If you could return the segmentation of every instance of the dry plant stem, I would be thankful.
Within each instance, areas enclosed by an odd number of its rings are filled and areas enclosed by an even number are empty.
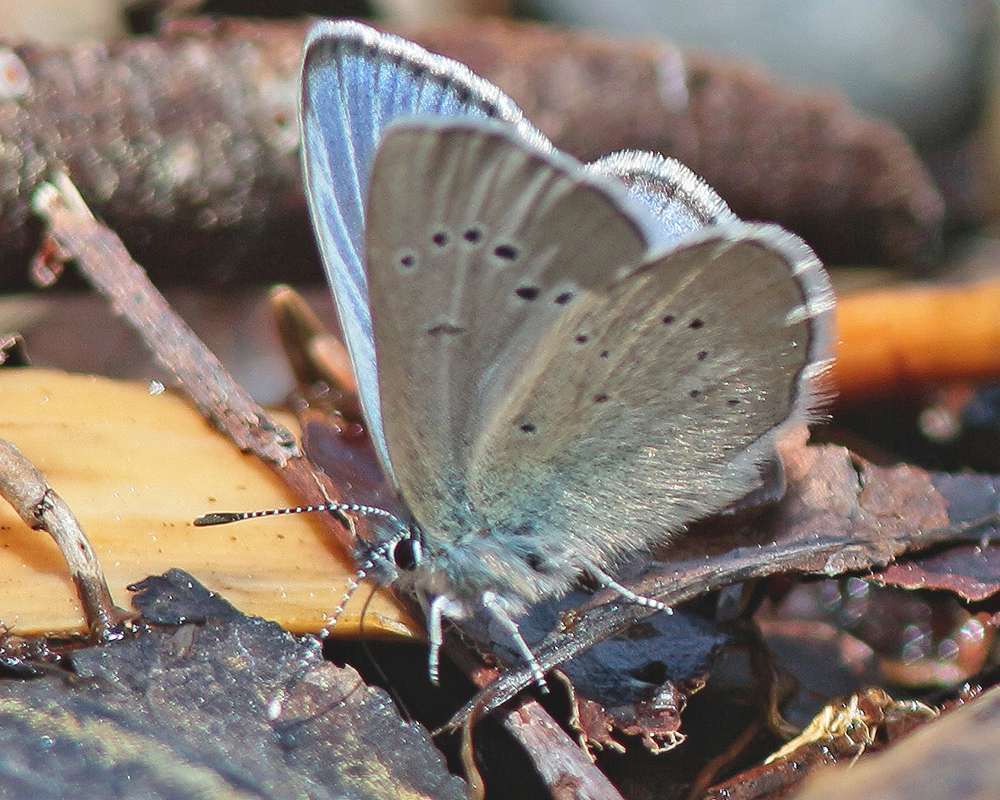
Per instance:
[[[745,727],[743,731],[723,751],[712,758],[700,769],[693,782],[687,796],[687,800],[698,800],[703,797],[721,771],[731,764],[752,742],[755,737],[761,732],[763,725],[760,720],[755,720]]]
[[[539,776],[555,799],[606,800],[622,800],[621,794],[587,754],[552,718],[540,704],[529,696],[521,696],[513,707],[497,712],[497,718],[512,737],[522,746],[534,765]],[[499,670],[484,665],[466,648],[455,648],[448,651],[452,658],[476,686],[483,689],[496,679]],[[481,797],[482,785],[472,756],[472,737],[475,720],[471,719],[462,729],[462,757],[467,779],[472,787],[473,797]]]
[[[336,409],[346,418],[356,420],[363,424],[363,418],[357,396],[357,388],[347,350],[339,338],[328,331],[302,296],[288,285],[278,285],[269,292],[269,301],[275,325],[283,350],[299,386],[310,386],[321,382],[340,394]]]
[[[64,501],[48,484],[41,472],[10,442],[0,439],[0,493],[14,508],[25,523],[35,530],[44,530],[52,536],[63,554],[80,599],[92,638],[99,641],[117,637],[132,618],[131,614],[115,606],[101,566],[80,524]]]
[[[309,358],[311,342],[316,338],[325,335],[329,335],[315,313],[301,296],[292,288],[283,284],[271,288],[268,299],[276,330],[284,353],[295,377],[296,383],[301,386],[310,386],[319,381],[324,381],[338,388],[329,375],[321,371],[313,359]],[[349,387],[348,391],[356,392],[356,387]]]
[[[261,407],[228,374],[218,360],[177,315],[152,284],[141,267],[132,260],[119,238],[95,219],[67,175],[58,173],[50,184],[43,184],[34,197],[34,208],[48,223],[48,234],[76,260],[79,270],[112,304],[113,309],[134,327],[163,367],[175,376],[202,415],[237,445],[241,451],[253,453],[268,463],[305,503],[322,502],[327,491],[332,497],[334,489],[315,474],[289,432],[269,419]],[[326,515],[317,516],[343,546],[350,546],[350,536],[344,527]]]
[[[537,771],[556,800],[622,800],[622,796],[610,781],[587,756],[584,750],[567,735],[544,709],[535,700],[526,700],[503,716],[504,727],[516,738],[530,755]]]
[[[866,401],[875,396],[892,396],[925,386],[964,381],[980,383],[995,380],[1000,373],[1000,282],[993,280],[962,286],[914,284],[851,293],[837,298],[837,315],[839,342],[832,378],[840,401]]]

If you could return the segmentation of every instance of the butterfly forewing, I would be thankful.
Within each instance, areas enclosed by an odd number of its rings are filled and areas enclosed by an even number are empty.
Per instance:
[[[394,472],[411,510],[430,536],[464,522],[453,517],[468,506],[467,480],[478,441],[547,332],[581,297],[608,283],[617,271],[633,268],[646,250],[646,236],[613,183],[589,176],[575,161],[533,149],[501,126],[423,122],[395,127],[386,135],[373,168],[368,217],[368,271],[386,434]]]
[[[599,565],[658,541],[692,521],[732,504],[756,484],[756,466],[773,457],[775,437],[781,427],[805,420],[811,399],[810,390],[830,341],[832,297],[819,263],[801,242],[777,228],[736,223],[698,232],[683,247],[646,263],[602,292],[587,293],[536,347],[508,398],[478,442],[468,492],[495,530],[532,532],[549,544],[550,560],[581,558]]]
[[[448,118],[466,116],[502,119],[527,140],[545,148],[548,142],[524,118],[517,106],[494,86],[457,63],[432,54],[410,42],[349,21],[319,23],[311,31],[305,47],[300,118],[305,179],[313,222],[337,305],[343,334],[350,351],[370,432],[384,465],[388,467],[388,453],[382,432],[376,365],[367,286],[363,267],[365,208],[372,160],[386,127],[395,119],[414,115],[436,115]]]

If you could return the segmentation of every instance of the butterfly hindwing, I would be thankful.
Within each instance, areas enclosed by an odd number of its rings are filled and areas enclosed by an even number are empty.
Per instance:
[[[756,467],[773,457],[776,436],[787,426],[805,421],[831,340],[832,294],[818,261],[800,240],[776,227],[731,222],[691,234],[674,249],[646,260],[629,274],[581,296],[534,349],[507,400],[479,440],[469,481],[469,494],[497,530],[534,530],[540,540],[560,543],[553,558],[577,556],[599,565],[662,540],[688,523],[738,501],[757,482]]]

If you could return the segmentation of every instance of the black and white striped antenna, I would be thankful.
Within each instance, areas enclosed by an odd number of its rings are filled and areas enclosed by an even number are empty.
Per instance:
[[[203,514],[193,521],[194,525],[200,527],[224,524],[257,518],[290,514],[316,512],[344,512],[355,513],[365,516],[377,516],[394,520],[402,525],[401,521],[393,514],[381,508],[366,505],[345,503],[325,503],[323,504],[243,512],[214,512]]]

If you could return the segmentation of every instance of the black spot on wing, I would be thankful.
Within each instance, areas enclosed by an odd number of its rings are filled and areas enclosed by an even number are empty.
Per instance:
[[[510,243],[503,243],[495,246],[493,250],[493,255],[498,259],[510,262],[515,261],[519,255],[519,249],[514,245]]]

